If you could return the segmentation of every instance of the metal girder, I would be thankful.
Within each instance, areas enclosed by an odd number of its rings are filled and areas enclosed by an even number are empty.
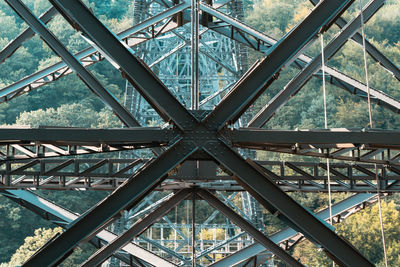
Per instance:
[[[297,145],[290,147],[288,146],[266,145],[261,149],[267,151],[292,154],[303,156],[319,157],[324,158],[328,158],[340,160],[349,161],[372,163],[381,164],[398,165],[400,157],[399,149],[384,149],[372,147],[367,147],[354,145],[349,147],[341,147],[339,146],[335,148],[322,148],[311,145]],[[379,157],[369,157],[370,153],[375,153],[379,152]]]
[[[44,158],[66,156],[72,156],[89,154],[109,152],[116,152],[125,150],[133,148],[129,146],[115,146],[107,145],[91,146],[87,145],[77,146],[64,146],[53,144],[39,144],[31,143],[29,144],[12,144],[0,146],[0,162],[15,160],[22,160],[38,158]]]
[[[245,74],[225,97],[221,101],[210,115],[204,120],[209,123],[212,128],[219,130],[227,124],[235,122],[255,100],[258,96],[264,92],[272,82],[276,79],[280,70],[293,59],[295,59],[302,51],[315,37],[319,33],[325,31],[336,18],[339,17],[352,1],[323,1],[298,25],[271,48],[271,51],[265,59],[257,63]]]
[[[68,225],[79,217],[79,214],[70,211],[28,190],[0,190],[0,194],[22,206],[30,210],[44,219],[65,229]],[[120,249],[125,253],[116,252],[114,256],[128,264],[130,263],[130,257],[138,258],[155,266],[165,266],[172,267],[177,266],[170,262],[133,243],[129,243]],[[90,242],[95,247],[100,248],[115,239],[118,236],[107,230],[102,230],[94,236]],[[129,254],[129,257],[125,254]]]
[[[249,127],[261,127],[292,97],[304,86],[314,73],[320,70],[322,63],[322,54],[319,54],[304,68],[277,94],[256,114],[248,124]],[[354,35],[361,26],[361,15],[359,15],[346,25],[343,30],[338,33],[324,48],[324,51],[325,63],[347,42],[350,37]],[[363,23],[369,20],[384,4],[385,0],[374,0],[369,2],[368,6],[363,9]],[[398,103],[396,110],[400,110],[400,103]],[[380,95],[380,99],[384,98],[384,95]],[[371,95],[374,97],[377,95]]]
[[[163,251],[169,255],[175,258],[180,260],[182,262],[190,262],[190,258],[188,258],[182,255],[167,247],[162,245],[159,243],[151,239],[146,237],[143,235],[144,236],[140,236],[139,239],[144,241],[154,246]]]
[[[118,36],[122,41],[132,47],[133,47],[161,34],[172,30],[180,26],[175,23],[170,18],[188,7],[188,3],[184,2],[184,3],[177,5],[130,28],[119,33]],[[5,87],[0,90],[0,102],[6,101],[44,85],[48,84],[62,77],[72,73],[72,70],[67,66],[65,62],[59,62],[44,69],[24,78],[19,81]],[[80,60],[85,67],[103,60],[104,58],[95,48],[91,47],[76,53],[75,57]],[[168,20],[164,23],[167,18]]]
[[[42,159],[7,161],[0,166],[0,173],[3,182],[2,187],[9,189],[27,188],[44,189],[72,189],[113,190],[126,181],[139,166],[146,163],[149,159],[129,159],[99,158],[97,159]],[[255,161],[264,169],[273,174],[274,181],[283,191],[327,192],[327,182],[326,167],[325,163],[301,162]],[[192,161],[186,161],[176,174],[171,174],[166,181],[154,190],[172,190],[194,186],[216,190],[234,190],[243,191],[242,187],[228,175],[218,174],[215,167],[211,165],[201,165],[200,169],[214,169],[215,171],[205,172],[196,170],[188,173],[185,169],[193,167]],[[331,163],[331,190],[337,192],[366,192],[376,190],[375,179],[375,168],[372,164],[336,163]],[[400,179],[399,173],[394,169],[400,162],[389,164],[377,164],[378,176],[382,183],[380,188],[382,192],[398,192],[400,187],[397,183]]]
[[[213,207],[218,210],[231,220],[234,223],[249,234],[256,240],[285,262],[289,266],[304,266],[272,241],[261,232],[235,212],[227,206],[211,193],[205,190],[200,190],[196,192],[200,197],[207,201]]]
[[[331,206],[332,208],[332,216],[338,219],[332,222],[336,223],[344,219],[358,211],[364,209],[366,206],[376,202],[377,198],[375,194],[363,193],[365,194],[356,194]],[[219,267],[232,266],[265,251],[264,246],[258,243],[255,243],[222,259],[215,263],[210,265],[210,267]],[[297,242],[299,233],[291,228],[287,228],[270,236],[270,239],[277,244],[279,244],[286,249],[291,248],[286,245]],[[325,209],[315,214],[322,220],[328,221],[329,217],[329,209]]]
[[[238,116],[265,88],[272,76],[283,66],[290,63],[314,37],[319,30],[325,30],[337,16],[341,14],[352,1],[324,1],[315,8],[308,17],[276,45],[267,59],[262,62],[248,73],[209,116],[206,112],[190,114],[169,92],[131,53],[113,34],[106,29],[80,1],[50,0],[70,22],[75,22],[96,45],[104,53],[120,66],[129,79],[139,79],[141,93],[146,96],[153,106],[157,106],[164,118],[172,121],[183,131],[182,139],[156,159],[140,170],[111,195],[71,225],[68,230],[56,238],[27,261],[26,266],[51,265],[62,261],[64,256],[81,241],[106,225],[122,210],[137,204],[139,200],[156,187],[174,169],[189,157],[196,160],[213,158],[227,170],[267,208],[273,212],[279,211],[282,218],[291,223],[294,228],[299,229],[314,241],[318,242],[330,252],[340,264],[352,264],[356,262],[365,266],[370,266],[369,262],[352,247],[340,238],[325,225],[284,193],[259,170],[260,167],[251,162],[247,162],[220,139],[224,137],[224,131],[218,131],[228,122],[233,122],[233,117]],[[206,117],[201,122],[193,116]],[[245,85],[248,92],[238,90]],[[239,101],[239,97],[245,97],[245,102]],[[234,111],[233,116],[227,111]],[[135,73],[136,67],[140,70]]]
[[[171,147],[144,168],[139,171],[109,196],[68,226],[68,229],[24,263],[24,266],[51,266],[58,262],[83,240],[92,233],[100,230],[108,224],[122,210],[134,206],[156,186],[175,168],[197,149],[193,144],[180,142]]]
[[[7,44],[0,52],[0,64],[2,63],[9,57],[25,42],[31,38],[35,35],[35,32],[29,27],[23,31],[19,36]],[[53,6],[46,11],[39,17],[42,22],[46,24],[57,14],[57,11]]]
[[[233,145],[241,147],[248,147],[258,149],[263,149],[263,147],[271,145],[291,148],[296,146],[305,144],[317,148],[348,148],[363,145],[370,148],[385,148],[400,149],[400,131],[364,130],[350,130],[341,128],[337,129],[319,130],[271,130],[256,128],[241,128],[231,130],[230,134]]]
[[[157,221],[164,216],[173,208],[192,193],[192,189],[184,189],[174,194],[170,199],[169,199],[164,202],[158,207],[150,213],[140,220],[134,224],[126,231],[119,236],[111,242],[97,251],[86,261],[82,264],[80,266],[84,267],[97,266],[102,263],[116,251],[121,247],[130,242],[130,240],[144,231],[152,224]]]
[[[317,242],[330,252],[340,264],[351,266],[373,266],[370,262],[350,245],[345,241],[334,233],[328,226],[324,224],[310,212],[306,210],[276,186],[266,175],[258,171],[248,160],[247,162],[238,154],[229,147],[221,143],[212,143],[203,148],[225,168],[234,175],[236,180],[263,205],[274,213],[279,211],[280,217],[282,217],[293,226],[298,229],[309,238]]]
[[[229,244],[232,244],[232,242],[246,235],[246,232],[241,232],[237,234],[222,241],[215,244],[214,244],[206,249],[205,249],[199,253],[196,254],[196,259],[200,259],[203,257],[207,257],[207,254],[209,254],[214,251],[219,249]]]
[[[0,145],[7,144],[24,144],[28,143],[53,144],[67,146],[81,145],[96,146],[104,145],[117,146],[136,146],[140,147],[159,146],[167,144],[171,141],[171,130],[152,127],[141,127],[114,129],[74,128],[67,128],[59,127],[55,128],[49,127],[42,127],[38,128],[0,128]]]
[[[181,129],[186,129],[195,125],[196,120],[172,94],[145,64],[141,62],[133,55],[133,51],[126,45],[123,44],[120,39],[106,28],[81,1],[50,0],[52,3],[66,19],[70,24],[75,25],[95,44],[97,49],[110,61],[116,63],[124,75],[129,81],[158,113],[166,121],[171,121]]]
[[[55,53],[62,58],[67,65],[76,72],[78,76],[93,92],[101,98],[103,102],[111,107],[114,112],[126,126],[132,127],[136,126],[140,126],[139,124],[130,112],[122,105],[118,101],[108,90],[104,88],[98,80],[82,65],[80,61],[73,56],[65,47],[47,28],[20,0],[5,0],[15,11],[33,30],[37,32]]]
[[[288,130],[268,130],[256,128],[242,128],[237,130],[224,130],[220,135],[226,140],[237,146],[278,152],[321,157],[328,157],[336,159],[383,164],[399,165],[399,149],[398,138],[399,132],[382,130],[350,130],[341,128],[325,130],[298,130],[294,131]],[[178,136],[176,131],[168,129],[150,128],[110,129],[55,128],[40,127],[31,129],[11,128],[0,128],[0,143],[4,144],[0,149],[0,154],[4,160],[11,160],[62,156],[115,151],[138,148],[163,146],[174,140]],[[377,159],[374,155],[382,155]]]
[[[382,66],[400,81],[400,70],[398,66],[397,66],[385,56],[372,44],[367,40],[369,39],[365,39],[365,42],[366,50],[372,58]],[[350,38],[362,46],[363,44],[363,38],[361,34],[357,32]],[[338,18],[335,22],[335,24],[341,28],[341,29],[344,28],[347,23],[343,18]],[[319,2],[319,0],[310,0],[310,1],[313,5],[317,5]]]
[[[207,25],[208,28],[220,34],[228,37],[257,51],[260,51],[268,56],[272,48],[278,41],[271,37],[254,29],[231,17],[207,5],[201,5],[200,8],[204,11],[209,13],[221,21],[212,22]],[[325,74],[327,82],[328,82],[351,93],[365,98],[367,95],[367,89],[366,85],[355,79],[329,66],[325,66]],[[400,102],[384,93],[376,89],[370,88],[370,92],[372,96],[371,100],[379,105],[382,105],[397,113],[400,113],[400,109],[399,108]],[[301,70],[312,61],[311,57],[304,54],[300,54],[291,66],[298,68]],[[313,75],[321,79],[323,74],[319,71]]]

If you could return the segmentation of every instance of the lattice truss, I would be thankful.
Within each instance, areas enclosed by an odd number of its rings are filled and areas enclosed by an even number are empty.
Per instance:
[[[349,0],[323,1],[311,0],[315,7],[304,19],[281,39],[277,40],[244,24],[236,14],[227,12],[226,5],[232,4],[229,0],[196,2],[200,18],[200,34],[205,34],[201,46],[200,65],[211,59],[214,65],[207,68],[224,69],[218,77],[201,78],[199,82],[201,93],[199,110],[189,110],[188,96],[192,93],[188,76],[192,70],[188,58],[180,62],[178,50],[188,48],[187,31],[192,3],[176,1],[155,1],[159,8],[156,12],[137,18],[134,26],[117,34],[107,29],[80,0],[50,0],[52,8],[38,18],[19,0],[5,0],[30,27],[0,51],[0,63],[6,59],[28,39],[37,33],[63,61],[31,75],[0,90],[0,98],[3,103],[73,72],[113,111],[126,127],[115,129],[86,129],[69,127],[1,128],[0,134],[2,165],[2,194],[66,229],[63,233],[50,241],[23,266],[50,266],[60,264],[81,242],[89,242],[99,249],[82,266],[97,266],[112,256],[131,266],[169,266],[210,263],[214,266],[261,264],[275,255],[290,266],[302,266],[286,250],[304,238],[320,245],[337,264],[348,266],[373,266],[370,262],[353,247],[335,233],[332,227],[324,222],[330,216],[326,210],[316,214],[306,210],[283,191],[327,191],[327,165],[319,162],[282,162],[260,161],[242,156],[237,149],[261,150],[338,160],[331,164],[332,191],[360,192],[333,206],[334,222],[338,222],[377,200],[376,194],[366,193],[376,191],[375,169],[377,165],[379,185],[383,193],[399,191],[400,132],[370,129],[288,130],[267,130],[262,128],[281,107],[313,76],[321,78],[321,54],[311,57],[304,53],[307,47],[334,24],[342,28],[323,49],[326,62],[350,39],[360,44],[364,41],[358,31],[361,26],[361,15],[348,22],[340,17],[353,2]],[[196,231],[193,223],[193,237],[179,232],[180,226],[169,223],[184,241],[173,245],[157,242],[141,234],[160,219],[187,199],[205,201],[244,231],[232,233],[224,239],[196,248],[195,235],[212,223],[214,212]],[[40,197],[30,191],[12,190],[18,188],[115,190],[112,194],[81,216]],[[126,108],[85,68],[104,59],[111,62],[147,104],[132,102]],[[250,223],[251,218],[232,202],[237,192],[226,195],[223,191],[247,191],[266,209],[291,227],[269,236]],[[74,55],[45,26],[59,12],[89,44],[88,48]],[[243,116],[259,97],[278,77],[281,70],[289,66],[300,69],[294,78],[255,115],[245,120]],[[365,84],[326,65],[326,80],[340,88],[364,98],[368,89]],[[84,154],[139,150],[149,148],[154,158],[84,158]],[[228,53],[242,53],[245,46],[265,55],[243,74],[244,65]],[[373,58],[400,81],[400,70],[367,40],[366,49]],[[400,103],[381,91],[371,88],[370,93],[373,101],[397,113],[400,109]],[[118,235],[104,229],[118,218],[128,216],[127,230]],[[371,18],[386,1],[371,0],[363,8],[364,23]],[[210,257],[212,251],[230,246],[232,241],[238,251],[220,260]],[[156,66],[176,73],[185,83],[170,75],[159,77],[150,68]],[[160,127],[147,127],[145,122],[157,115],[162,122]],[[172,190],[171,194],[159,199],[151,199],[157,190]],[[236,47],[221,54],[215,53],[229,46],[226,40],[233,40]],[[174,44],[162,42],[171,34],[181,41]],[[163,60],[171,55],[178,55],[175,65]],[[149,251],[141,242],[158,248],[157,254]],[[250,245],[244,236],[251,236],[256,241]],[[219,44],[214,36],[225,36]],[[153,39],[159,40],[150,45]]]

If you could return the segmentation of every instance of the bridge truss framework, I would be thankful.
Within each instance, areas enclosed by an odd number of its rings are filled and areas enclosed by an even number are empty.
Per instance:
[[[175,265],[130,242],[133,238],[147,229],[183,200],[203,199],[255,239],[256,243],[212,264],[222,266],[229,264],[257,264],[274,254],[289,265],[302,265],[284,251],[304,237],[323,247],[337,264],[349,266],[372,266],[366,258],[333,231],[332,227],[326,224],[327,213],[314,215],[289,197],[284,191],[310,191],[327,192],[326,164],[321,163],[291,162],[262,162],[244,158],[237,152],[237,148],[253,149],[346,161],[351,163],[336,163],[331,166],[333,190],[359,193],[336,205],[335,221],[339,221],[376,200],[376,195],[365,193],[376,191],[374,164],[378,164],[380,187],[383,193],[398,192],[400,169],[400,131],[334,129],[326,130],[267,130],[260,128],[313,76],[321,78],[321,55],[312,58],[303,53],[308,45],[335,23],[342,29],[323,50],[327,62],[350,38],[362,44],[362,36],[357,32],[361,24],[360,16],[347,23],[340,16],[354,1],[312,1],[316,6],[306,18],[279,41],[255,30],[219,10],[231,1],[214,2],[176,2],[162,1],[165,9],[117,35],[109,31],[80,0],[51,0],[53,7],[38,19],[20,0],[5,0],[30,27],[0,52],[2,62],[36,32],[64,60],[0,90],[0,100],[6,101],[74,72],[110,107],[127,127],[119,129],[88,129],[51,127],[31,128],[5,128],[0,130],[3,194],[11,199],[66,228],[65,232],[51,241],[26,262],[23,266],[49,266],[59,264],[80,243],[88,240],[99,248],[82,266],[98,265],[112,255],[130,265]],[[265,58],[256,62],[232,87],[213,110],[187,109],[141,60],[137,59],[131,49],[147,41],[179,28],[191,21],[189,8],[194,6],[203,27],[265,54]],[[85,67],[107,58],[114,64],[154,110],[167,124],[162,127],[143,127],[129,110],[118,102]],[[81,217],[27,191],[14,190],[19,188],[116,190]],[[233,206],[228,198],[217,191],[248,191],[265,208],[292,228],[268,237],[247,221],[246,216]],[[121,212],[140,206],[141,201],[155,190],[174,190],[173,194],[155,203],[144,217],[130,226],[128,230],[118,236],[103,229],[121,216]],[[299,68],[299,72],[266,106],[250,119],[246,126],[237,128],[235,124],[262,93],[277,79],[280,70],[290,65]],[[46,25],[59,12],[76,30],[80,31],[91,46],[75,55],[71,54],[49,30]],[[331,83],[361,97],[366,97],[367,86],[333,68],[326,67],[326,78]],[[93,159],[75,158],[80,155],[130,150],[150,148],[156,157],[149,159],[121,159],[109,158]],[[400,70],[371,44],[367,42],[366,49],[371,56],[400,81]],[[400,109],[400,103],[383,92],[371,88],[372,100],[398,113]],[[363,9],[364,23],[373,16],[385,1],[371,0]],[[199,262],[168,250],[184,264]],[[223,92],[216,91],[205,97],[213,99]],[[199,105],[199,94],[192,90],[193,97]],[[192,255],[200,256],[193,247]]]

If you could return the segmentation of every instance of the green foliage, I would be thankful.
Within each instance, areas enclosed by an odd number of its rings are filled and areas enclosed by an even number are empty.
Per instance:
[[[259,30],[263,32],[267,32],[273,36],[273,37],[278,38],[284,34],[287,30],[288,25],[292,20],[295,14],[294,10],[296,6],[300,5],[301,1],[290,1],[268,0],[261,1],[257,1],[255,4],[254,9],[249,12],[246,18],[247,22]]]
[[[355,214],[346,220],[337,227],[337,231],[352,243],[355,247],[359,249],[361,253],[367,256],[372,262],[377,263],[383,258],[383,249],[381,240],[380,223],[379,219],[378,206],[374,205],[373,207]],[[382,200],[382,207],[383,221],[385,232],[385,238],[388,245],[394,247],[390,250],[394,251],[396,246],[398,247],[398,239],[400,235],[400,220],[399,213],[396,209],[394,202],[387,203]],[[390,266],[397,266],[391,263]],[[392,257],[396,255],[391,255]]]
[[[378,207],[379,206],[375,205],[355,214],[336,226],[337,233],[345,238],[373,263],[379,265],[383,265],[383,248],[381,238],[381,234]],[[400,232],[400,220],[399,213],[393,201],[389,202],[382,201],[382,208],[383,220],[388,257],[388,261],[389,266],[399,266],[400,262],[400,244],[399,240]],[[321,251],[318,251],[314,245],[307,241],[298,246],[294,250],[294,256],[301,259],[303,264],[310,266],[330,266],[331,262]]]
[[[366,34],[373,36],[373,39],[379,42],[383,42],[386,40],[390,45],[394,45],[394,44],[399,42],[400,38],[400,31],[393,28],[395,24],[393,23],[400,21],[400,1],[394,1],[389,3],[382,7],[377,16],[372,17],[366,29]]]
[[[34,231],[34,236],[30,236],[26,237],[23,245],[13,254],[9,263],[10,266],[20,266],[28,259],[49,240],[58,234],[62,233],[62,227],[58,227],[53,229],[49,229],[39,228]]]
[[[57,227],[52,229],[39,228],[34,231],[34,236],[29,236],[25,238],[23,245],[20,246],[11,257],[10,262],[0,264],[1,267],[11,267],[20,266],[27,260],[39,249],[51,239],[63,232],[62,227]],[[88,258],[94,250],[86,246],[85,244],[84,249],[77,248],[72,255],[67,258],[61,265],[66,267],[69,266],[76,266],[82,262],[82,258]]]
[[[23,242],[25,237],[32,234],[36,228],[43,227],[49,227],[50,223],[37,217],[31,212],[8,199],[3,196],[0,196],[0,235],[1,245],[0,262],[4,262],[9,261],[10,257]]]
[[[91,108],[82,104],[73,104],[69,105],[65,104],[56,109],[52,108],[44,110],[41,109],[29,112],[25,112],[21,113],[15,124],[24,125],[28,125],[36,127],[40,125],[43,126],[53,126],[51,125],[64,126],[85,127],[87,128],[94,127],[120,127],[121,124],[109,109],[104,109],[99,112],[96,112]]]

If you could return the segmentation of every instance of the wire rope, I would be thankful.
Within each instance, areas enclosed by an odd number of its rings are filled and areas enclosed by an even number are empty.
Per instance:
[[[321,45],[321,55],[322,67],[321,65],[322,76],[323,82],[322,80],[323,96],[324,116],[324,123],[325,129],[328,129],[327,110],[326,89],[325,70],[325,66],[324,45],[324,37],[322,33],[321,33],[320,37]],[[327,180],[328,178],[327,184],[328,188],[329,214],[329,222],[332,226],[333,223],[332,218],[332,201],[331,190],[330,163],[329,158],[326,159],[327,171]]]
[[[372,113],[370,93],[369,80],[367,64],[366,47],[364,24],[363,10],[362,0],[360,0],[360,10],[361,28],[363,51],[364,68],[366,85],[367,88],[368,100],[369,126],[373,129],[373,124]],[[384,255],[385,267],[389,267],[388,266],[385,237],[384,230],[383,221],[383,217],[381,204],[380,189],[380,183],[378,175],[377,166],[378,165],[374,164],[375,170],[376,185],[378,202],[378,208],[380,224],[381,235]]]

